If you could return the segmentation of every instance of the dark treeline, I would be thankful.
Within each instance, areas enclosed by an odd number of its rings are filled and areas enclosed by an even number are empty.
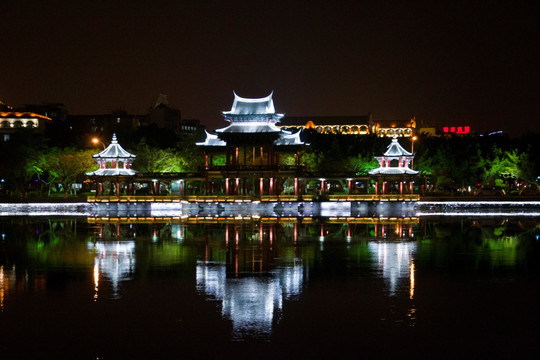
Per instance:
[[[517,138],[511,138],[505,135],[432,137],[420,135],[414,144],[414,169],[422,171],[417,180],[417,191],[425,191],[469,194],[482,189],[508,194],[537,190],[540,171],[540,145],[538,134],[530,134]],[[0,142],[0,194],[24,197],[30,192],[50,196],[56,194],[64,196],[77,191],[73,184],[82,183],[86,180],[85,173],[98,168],[91,156],[102,150],[102,146],[93,144],[89,136],[72,136],[66,131],[56,131],[50,127],[44,134],[35,133],[22,128],[13,134],[10,141]],[[204,152],[194,144],[204,139],[204,134],[178,133],[148,125],[130,133],[116,133],[120,144],[128,151],[138,155],[133,168],[141,172],[186,172],[197,171],[204,163]],[[367,176],[369,171],[379,165],[373,156],[383,155],[391,139],[368,135],[358,136],[304,132],[301,139],[310,145],[303,150],[302,163],[308,171],[319,173],[347,173],[358,176]],[[413,144],[410,138],[401,138],[399,143],[410,152]],[[292,157],[283,155],[280,160],[285,164],[295,163]],[[99,140],[106,144],[110,142],[110,135]]]

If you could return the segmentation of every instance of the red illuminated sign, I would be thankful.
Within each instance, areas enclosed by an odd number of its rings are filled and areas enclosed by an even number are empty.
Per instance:
[[[466,134],[468,134],[470,131],[470,126],[444,126],[443,129],[443,133]]]

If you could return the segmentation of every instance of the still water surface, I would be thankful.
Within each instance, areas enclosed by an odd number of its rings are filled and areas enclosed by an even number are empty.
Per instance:
[[[351,355],[360,358],[400,357],[445,358],[466,357],[513,358],[540,353],[540,219],[528,217],[444,218],[361,219],[354,223],[328,219],[214,222],[185,223],[181,220],[116,221],[79,218],[0,217],[0,358],[68,358],[72,359],[165,358],[324,358]]]

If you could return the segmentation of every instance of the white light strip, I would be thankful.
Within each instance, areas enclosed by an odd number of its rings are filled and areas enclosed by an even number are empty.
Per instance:
[[[85,202],[86,203],[8,203],[0,204],[0,216],[91,216],[93,213],[93,205]]]
[[[460,212],[424,212],[418,211],[414,214],[419,217],[442,216],[463,216],[486,217],[540,217],[540,212],[529,212],[531,213],[523,212],[464,212],[466,211]]]
[[[419,206],[426,205],[435,205],[442,206],[440,205],[463,206],[467,206],[474,205],[478,206],[501,205],[505,205],[514,206],[521,205],[521,206],[525,205],[540,206],[540,201],[459,201],[437,202],[433,202],[419,201],[415,203]]]

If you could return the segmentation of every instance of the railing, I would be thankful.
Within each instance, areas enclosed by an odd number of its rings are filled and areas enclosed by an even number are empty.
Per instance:
[[[377,195],[373,194],[363,194],[361,195],[327,195],[328,201],[418,201],[420,196],[417,194],[381,194]]]
[[[114,196],[88,196],[87,202],[179,202],[183,201],[192,202],[252,202],[256,201],[267,202],[289,202],[304,201],[308,202],[326,200],[334,202],[357,201],[419,201],[420,195],[416,194],[388,194],[378,195],[372,194],[370,195],[327,195],[323,197],[312,195],[264,195],[260,196],[242,195],[189,195],[185,196],[157,195],[136,195]]]

